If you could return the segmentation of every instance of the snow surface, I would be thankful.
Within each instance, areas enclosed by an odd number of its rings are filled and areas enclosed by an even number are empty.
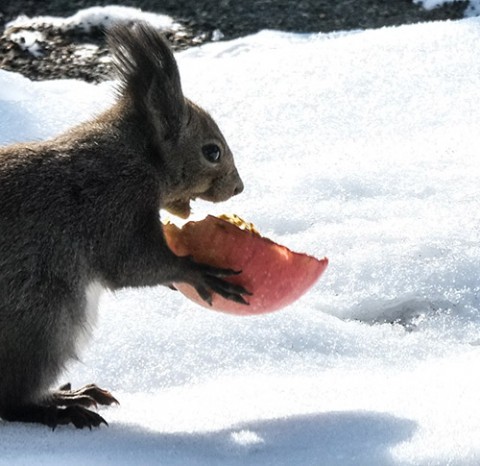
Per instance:
[[[61,381],[79,386],[93,381],[112,390],[122,405],[100,410],[111,425],[90,432],[62,426],[53,432],[41,426],[0,423],[0,464],[71,465],[99,464],[226,465],[472,465],[480,463],[480,317],[479,313],[480,213],[480,20],[474,18],[453,22],[440,22],[350,33],[299,35],[267,31],[234,41],[211,44],[177,54],[186,94],[212,112],[229,141],[246,185],[245,193],[221,205],[196,203],[195,216],[232,211],[255,223],[264,234],[296,250],[330,258],[328,271],[313,289],[288,309],[269,315],[243,318],[220,314],[200,308],[173,291],[162,288],[129,290],[102,296],[97,329],[80,362],[71,365]],[[93,85],[75,81],[31,82],[17,74],[0,71],[0,143],[46,138],[108,106],[113,97],[111,84]]]

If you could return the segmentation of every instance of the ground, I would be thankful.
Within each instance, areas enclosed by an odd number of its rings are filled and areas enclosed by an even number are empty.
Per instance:
[[[99,81],[111,75],[111,68],[103,59],[107,53],[101,32],[95,31],[87,37],[78,31],[67,34],[52,30],[47,31],[47,43],[42,57],[34,57],[11,42],[5,32],[5,24],[19,15],[49,15],[68,16],[83,8],[99,5],[118,4],[137,7],[144,10],[167,14],[180,21],[186,31],[180,35],[173,34],[169,37],[177,49],[193,46],[211,40],[213,31],[220,30],[226,40],[266,29],[273,29],[298,32],[326,32],[338,30],[363,29],[425,21],[461,18],[467,2],[459,1],[428,11],[408,0],[307,0],[296,1],[286,0],[173,0],[120,0],[114,1],[76,0],[4,0],[0,6],[0,68],[21,72],[32,79],[46,79],[67,77],[84,79],[88,81]],[[78,57],[75,51],[79,43],[94,43],[101,47],[89,57]]]

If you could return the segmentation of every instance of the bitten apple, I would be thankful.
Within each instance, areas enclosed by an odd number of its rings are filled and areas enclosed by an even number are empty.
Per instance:
[[[195,261],[218,267],[242,271],[239,275],[228,277],[227,280],[245,287],[253,295],[244,297],[250,305],[239,304],[214,294],[211,307],[201,298],[192,286],[182,283],[175,283],[174,286],[188,298],[207,308],[238,315],[249,315],[266,313],[278,310],[292,303],[305,293],[323,273],[328,264],[328,258],[318,259],[306,254],[293,252],[287,248],[261,236],[253,227],[236,216],[224,216],[220,217],[208,216],[204,220],[188,222],[181,228],[169,223],[163,226],[167,242],[172,251],[180,256],[191,255]]]

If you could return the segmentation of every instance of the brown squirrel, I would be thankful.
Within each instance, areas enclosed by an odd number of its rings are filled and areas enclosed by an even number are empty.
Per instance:
[[[244,190],[231,152],[222,134],[209,114],[183,96],[178,69],[174,56],[162,35],[145,23],[130,27],[117,25],[108,32],[108,40],[121,79],[116,103],[105,113],[49,141],[17,144],[0,149],[0,417],[7,421],[34,422],[53,426],[71,423],[79,428],[97,426],[107,422],[89,407],[117,402],[110,393],[92,385],[73,391],[68,383],[57,390],[51,389],[68,361],[76,358],[79,344],[91,325],[91,313],[95,310],[100,290],[186,282],[194,286],[202,298],[209,302],[213,291],[236,302],[244,302],[245,289],[227,282],[223,278],[240,272],[210,267],[173,254],[166,244],[159,215],[160,207],[185,218],[190,214],[190,200],[197,198],[215,202],[226,200]]]

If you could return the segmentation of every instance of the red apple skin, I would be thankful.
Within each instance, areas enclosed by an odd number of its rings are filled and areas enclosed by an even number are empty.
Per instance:
[[[182,283],[175,283],[175,287],[191,300],[207,308],[237,315],[253,315],[276,311],[292,303],[305,293],[320,277],[328,265],[328,258],[319,259],[305,254],[293,252],[287,248],[257,234],[240,228],[225,220],[212,216],[207,216],[204,220],[188,222],[181,229],[172,224],[165,225],[164,230],[167,242],[174,253],[180,256],[191,255],[196,261],[217,267],[241,270],[241,274],[227,278],[230,282],[241,285],[251,292],[253,296],[244,296],[250,305],[243,305],[223,298],[217,294],[213,295],[212,306],[203,301],[192,286]]]

